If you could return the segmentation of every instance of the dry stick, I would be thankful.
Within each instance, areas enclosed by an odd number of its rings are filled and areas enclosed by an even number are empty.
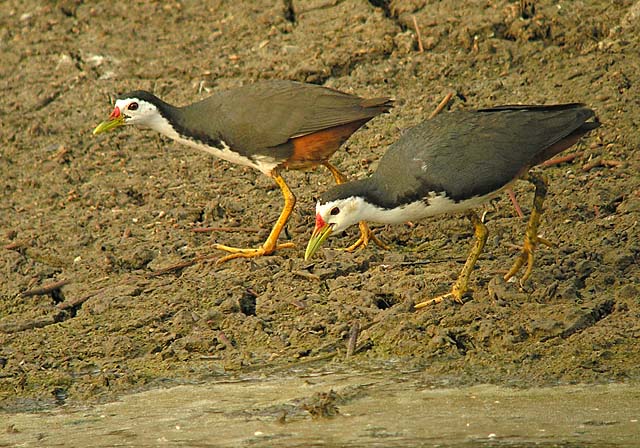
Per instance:
[[[438,105],[435,110],[431,113],[428,119],[432,119],[440,113],[446,106],[449,102],[453,96],[453,92],[449,92],[444,98]]]
[[[290,272],[296,276],[298,276],[304,278],[308,280],[320,281],[321,280],[320,276],[311,273],[306,271],[300,270],[294,270]]]
[[[92,292],[80,298],[67,300],[56,305],[53,313],[48,315],[17,322],[6,322],[0,319],[0,333],[13,333],[36,328],[40,328],[57,323],[62,322],[73,316],[67,310],[75,308],[82,304],[91,298],[99,294],[112,288],[110,285]],[[28,291],[22,294],[34,295],[37,293],[45,294],[48,292],[42,292],[46,289],[56,290],[62,286],[69,281],[61,281],[35,290]],[[56,286],[57,288],[51,288]]]
[[[36,328],[41,328],[64,321],[69,315],[66,310],[76,307],[107,288],[104,288],[78,299],[67,300],[56,305],[57,311],[51,314],[32,319],[16,322],[4,322],[0,321],[0,333],[15,333]],[[43,291],[45,287],[35,290],[27,291],[30,295],[34,295]],[[49,285],[45,288],[49,288],[64,282],[57,282],[56,284]],[[62,285],[57,286],[61,287]]]
[[[25,321],[15,322],[4,322],[0,321],[0,333],[15,333],[36,328],[40,328],[60,322],[64,319],[65,311],[59,311],[54,314],[43,316]]]
[[[418,45],[418,49],[420,53],[423,53],[424,51],[423,43],[422,42],[420,30],[416,19],[415,15],[412,15],[412,18],[416,34]]]
[[[583,165],[582,170],[584,171],[588,171],[594,168],[602,166],[607,167],[617,167],[622,166],[623,162],[612,160],[607,160],[600,158],[602,157],[598,157],[593,160],[587,164]]]
[[[241,227],[201,227],[199,228],[194,228],[190,231],[198,233],[213,232],[237,232],[254,233],[258,233],[262,231],[262,229],[255,228]]]
[[[104,291],[109,289],[111,287],[106,287],[94,292],[76,299],[65,300],[65,301],[56,305],[57,308],[61,310],[65,310],[77,307],[85,302],[91,298]]]
[[[584,154],[584,151],[579,151],[574,153],[573,153],[547,160],[541,163],[540,166],[547,167],[573,161],[575,158],[580,157]]]
[[[67,280],[62,280],[57,282],[45,285],[43,287],[30,290],[22,292],[22,297],[26,297],[40,295],[46,295],[51,293],[56,290],[60,289],[63,286],[70,282]]]
[[[506,190],[519,218],[523,218],[524,214],[517,200],[515,193],[511,187],[508,187]]]
[[[223,331],[219,331],[217,338],[220,342],[224,344],[226,348],[230,351],[235,351],[237,350],[229,339]]]
[[[205,261],[216,258],[217,255],[208,255],[204,256],[199,256],[194,258],[194,259],[182,262],[154,271],[148,275],[152,276],[158,276],[174,271],[183,269],[192,266],[201,261]]]
[[[217,258],[217,255],[207,255],[205,256],[198,256],[191,260],[181,262],[155,271],[149,274],[152,276],[158,276],[192,266],[199,262],[211,260]],[[190,229],[194,232],[225,231],[228,232],[259,232],[263,229],[258,229],[242,227],[210,227],[206,228],[198,228]]]
[[[357,345],[357,341],[360,331],[360,326],[358,321],[355,321],[352,326],[350,332],[349,339],[347,345],[347,349],[346,356],[347,358],[353,355],[355,351]]]
[[[4,249],[9,250],[14,250],[22,248],[28,242],[25,240],[21,241],[17,241],[3,246]]]

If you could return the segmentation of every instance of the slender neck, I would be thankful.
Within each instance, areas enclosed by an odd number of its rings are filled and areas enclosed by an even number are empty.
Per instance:
[[[182,114],[180,109],[165,102],[157,98],[156,97],[155,105],[158,109],[159,113],[145,123],[148,127],[172,139],[177,139],[180,137],[177,131],[181,124],[181,116]]]
[[[425,205],[419,201],[406,204],[393,208],[385,208],[368,202],[362,198],[359,198],[362,202],[359,208],[359,220],[384,224],[400,224],[405,222],[419,219],[425,216]]]

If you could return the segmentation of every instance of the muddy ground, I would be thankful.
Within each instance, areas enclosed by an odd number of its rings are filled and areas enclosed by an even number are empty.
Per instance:
[[[295,17],[287,18],[279,1],[162,2],[8,1],[0,4],[0,185],[0,408],[15,409],[110,400],[126,392],[216,376],[292,372],[308,367],[387,369],[394,377],[405,371],[422,372],[425,383],[455,385],[486,383],[522,387],[568,383],[630,382],[640,380],[640,186],[638,157],[640,104],[640,4],[629,1],[535,1],[521,9],[519,1],[294,1]],[[201,256],[217,256],[211,243],[258,246],[265,237],[283,205],[279,189],[264,175],[194,151],[150,132],[130,129],[94,137],[90,130],[111,112],[110,95],[138,88],[151,90],[173,104],[185,104],[206,96],[208,92],[272,78],[314,82],[366,96],[394,95],[398,105],[390,114],[375,119],[350,139],[332,160],[352,178],[365,176],[400,132],[426,118],[448,92],[453,92],[452,110],[510,103],[584,102],[597,111],[603,125],[567,153],[579,153],[572,161],[543,169],[552,181],[541,232],[558,246],[539,249],[536,269],[524,289],[500,279],[516,255],[527,222],[517,217],[506,194],[485,207],[490,239],[471,279],[473,293],[463,305],[447,302],[416,313],[411,304],[447,291],[464,261],[474,232],[466,219],[451,215],[378,230],[392,250],[371,247],[353,254],[332,250],[349,244],[357,235],[357,227],[330,241],[313,263],[301,259],[313,222],[314,196],[333,185],[326,170],[284,173],[299,201],[285,234],[297,247],[263,259],[234,261],[219,266],[209,260],[163,271]],[[345,358],[348,337],[355,322],[362,328],[354,355]],[[531,206],[532,188],[524,182],[515,188],[526,214]],[[202,227],[222,228],[211,232],[193,232]]]

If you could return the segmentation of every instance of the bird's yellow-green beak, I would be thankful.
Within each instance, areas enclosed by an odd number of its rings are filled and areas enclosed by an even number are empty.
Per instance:
[[[93,134],[95,135],[112,130],[125,124],[125,115],[121,114],[119,108],[115,107],[109,118],[101,123],[93,130]]]
[[[310,259],[319,248],[322,244],[331,234],[333,229],[333,225],[327,224],[318,213],[316,216],[316,225],[306,248],[305,253],[304,259],[306,260]]]

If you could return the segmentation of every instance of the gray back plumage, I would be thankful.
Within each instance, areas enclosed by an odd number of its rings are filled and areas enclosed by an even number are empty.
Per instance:
[[[377,170],[370,178],[336,187],[322,197],[323,202],[356,194],[365,197],[368,202],[387,208],[424,199],[430,192],[443,193],[455,201],[488,194],[501,188],[530,168],[566,148],[559,143],[573,134],[580,135],[598,126],[598,122],[584,123],[594,116],[594,112],[579,103],[553,106],[503,106],[473,111],[459,111],[442,114],[431,120],[425,121],[407,131],[398,141],[391,145],[381,160]]]
[[[381,113],[388,111],[392,102],[387,98],[365,99],[320,86],[289,81],[274,80],[261,82],[230,90],[218,92],[206,99],[180,109],[182,122],[186,121],[191,132],[210,135],[222,139],[236,151],[245,156],[265,156],[280,159],[290,156],[292,145],[285,145],[293,138],[302,136],[326,129],[358,121],[366,122]]]

